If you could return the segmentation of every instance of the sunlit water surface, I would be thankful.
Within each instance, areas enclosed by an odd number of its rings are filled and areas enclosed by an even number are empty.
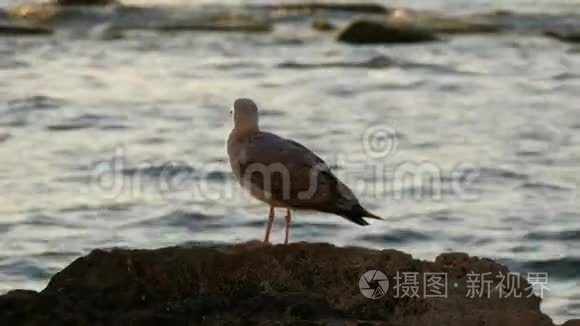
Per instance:
[[[133,31],[114,41],[63,30],[52,37],[24,38],[0,38],[0,260],[0,293],[13,288],[42,289],[51,275],[94,248],[119,246],[153,248],[193,241],[237,242],[261,238],[268,208],[243,194],[231,177],[224,146],[230,126],[229,109],[235,97],[253,97],[261,108],[261,128],[298,140],[318,152],[355,191],[367,207],[388,219],[362,228],[336,216],[295,212],[292,241],[308,241],[403,250],[420,259],[432,259],[441,252],[458,251],[498,259],[519,272],[549,272],[551,289],[543,303],[543,310],[558,322],[580,315],[580,232],[578,195],[580,151],[580,53],[572,46],[542,37],[517,35],[457,37],[441,42],[411,46],[350,47],[296,22],[276,26],[275,32],[253,34],[194,32],[168,33]],[[400,179],[407,172],[436,176],[431,189],[422,181]],[[503,7],[494,2],[474,1],[465,11]],[[458,1],[428,1],[425,8],[454,8]],[[564,11],[571,2],[542,1],[540,6]],[[273,236],[275,242],[283,240],[282,211]],[[534,11],[529,1],[515,1],[507,7]]]

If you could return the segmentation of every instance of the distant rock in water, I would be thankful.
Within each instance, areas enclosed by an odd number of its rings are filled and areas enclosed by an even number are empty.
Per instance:
[[[296,12],[301,12],[312,13],[320,11],[337,11],[354,13],[375,14],[387,14],[390,10],[381,5],[373,3],[358,3],[354,2],[350,3],[336,2],[338,3],[326,2],[306,2],[304,3],[285,3],[269,5],[250,5],[249,8],[256,9],[263,9],[273,11]]]
[[[552,38],[557,39],[564,42],[576,43],[580,43],[580,31],[565,32],[559,31],[547,31],[543,34],[545,35]]]
[[[440,325],[453,326],[476,325],[496,326],[505,325],[553,326],[551,319],[539,310],[540,299],[529,292],[520,297],[501,295],[497,289],[502,275],[507,275],[508,269],[488,259],[482,259],[459,253],[442,254],[433,262],[415,260],[410,255],[394,250],[375,250],[360,248],[341,248],[326,244],[296,243],[288,245],[264,246],[260,241],[236,245],[194,245],[153,250],[129,250],[125,249],[95,250],[87,256],[78,259],[53,277],[46,289],[40,292],[16,290],[0,296],[0,325],[222,325],[290,325],[326,325],[332,322],[351,324],[406,326]],[[489,287],[481,282],[482,296],[468,297],[474,290],[470,275],[484,275]],[[403,272],[417,276],[417,291],[412,283],[407,287],[398,287]],[[531,285],[524,279],[511,283],[514,293],[525,290]]]
[[[326,20],[318,18],[319,19],[314,19],[311,24],[313,29],[324,32],[329,31],[335,30],[336,28],[333,24]]]
[[[10,23],[4,23],[0,22],[0,35],[20,35],[18,36],[27,35],[43,35],[52,34],[53,30],[47,27],[34,25],[35,24],[28,24],[12,22]]]
[[[391,24],[368,20],[358,20],[349,25],[339,34],[338,39],[340,41],[353,44],[371,44],[382,43],[386,44],[409,43],[417,43],[435,41],[439,39],[434,33],[405,24]]]
[[[1,143],[7,140],[11,137],[10,133],[0,130],[0,143]]]
[[[56,0],[55,3],[61,6],[100,6],[113,5],[117,5],[120,3],[116,0]]]

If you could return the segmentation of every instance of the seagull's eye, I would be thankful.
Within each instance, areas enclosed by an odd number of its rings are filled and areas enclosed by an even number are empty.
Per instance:
[[[232,114],[233,116],[233,110],[231,110],[229,112],[231,117]]]

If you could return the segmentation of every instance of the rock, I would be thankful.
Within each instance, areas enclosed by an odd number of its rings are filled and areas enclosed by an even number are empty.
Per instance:
[[[113,5],[117,5],[120,3],[116,0],[56,0],[56,4],[57,4],[61,6],[100,6]]]
[[[578,22],[578,16],[573,13],[527,13],[507,11],[497,11],[489,13],[469,15],[469,19],[477,20],[481,20],[500,27],[504,30],[514,32],[528,34],[542,34],[548,31],[553,31],[566,34],[572,30],[580,30],[580,25]]]
[[[387,14],[391,10],[381,5],[373,3],[347,3],[339,2],[341,3],[322,2],[318,3],[314,2],[308,2],[304,3],[292,3],[268,5],[250,5],[249,8],[254,9],[283,12],[301,12],[312,13],[320,11],[335,11],[366,14]]]
[[[580,319],[574,319],[576,320],[572,320],[568,321],[561,326],[580,326]]]
[[[502,31],[502,27],[496,24],[489,22],[482,18],[472,17],[468,16],[462,17],[448,17],[430,12],[422,12],[404,9],[393,9],[387,17],[387,22],[391,25],[416,28],[434,33],[455,34],[493,33]]]
[[[51,279],[47,287],[39,293],[19,290],[0,296],[0,325],[223,325],[290,325],[326,325],[331,322],[342,324],[407,326],[440,325],[495,325],[553,326],[551,320],[539,310],[540,299],[534,296],[499,298],[494,290],[490,292],[491,298],[467,298],[469,273],[486,274],[487,280],[492,280],[491,289],[499,285],[496,276],[507,273],[507,268],[490,260],[459,254],[443,254],[433,262],[415,260],[410,255],[394,250],[373,250],[361,248],[339,248],[328,244],[298,243],[288,245],[264,246],[259,241],[251,244],[175,247],[152,250],[129,250],[125,249],[95,250],[87,256],[78,259]],[[448,286],[439,290],[448,292],[446,298],[426,297],[423,293],[423,278],[428,273],[445,273]],[[397,295],[395,276],[403,272],[416,273],[420,297]],[[380,298],[374,300],[364,297],[359,287],[376,289],[381,285],[384,292],[375,292]],[[373,281],[375,273],[364,272],[377,269],[387,275],[389,286],[380,277]],[[525,289],[529,284],[522,278],[519,290]]]
[[[336,28],[333,24],[326,20],[318,18],[319,19],[314,19],[311,24],[313,29],[324,32],[329,31],[335,30]]]
[[[37,26],[32,24],[14,23],[0,23],[0,35],[45,35],[53,33],[52,29],[42,26]]]
[[[580,31],[573,32],[551,31],[548,31],[544,32],[544,36],[545,35],[552,38],[557,39],[564,42],[576,43],[580,43]]]
[[[10,133],[0,130],[0,143],[4,142],[10,138],[11,137]]]
[[[59,9],[55,5],[48,3],[41,3],[39,4],[25,4],[9,10],[9,16],[13,18],[25,20],[29,21],[42,22],[50,22],[58,15]]]
[[[237,13],[226,10],[213,10],[209,9],[205,11],[174,8],[152,7],[118,6],[105,7],[67,6],[63,7],[52,4],[34,4],[32,5],[24,5],[11,10],[9,14],[13,20],[24,21],[39,25],[50,26],[56,28],[68,27],[72,30],[81,30],[85,32],[92,29],[104,28],[104,39],[115,39],[122,38],[124,31],[137,29],[167,31],[212,31],[235,32],[267,32],[272,30],[273,26],[271,21],[262,16],[243,13]],[[91,31],[88,36],[95,36]]]
[[[456,34],[470,34],[493,33],[497,33],[503,30],[501,26],[491,23],[479,21],[472,21],[462,18],[433,17],[419,20],[415,23],[416,27],[421,29],[428,30],[435,33]]]
[[[370,44],[383,43],[387,44],[408,43],[416,43],[434,41],[438,40],[437,36],[429,31],[417,28],[411,25],[403,24],[393,24],[378,22],[367,20],[358,20],[349,25],[339,34],[338,39],[340,41],[353,44]]]

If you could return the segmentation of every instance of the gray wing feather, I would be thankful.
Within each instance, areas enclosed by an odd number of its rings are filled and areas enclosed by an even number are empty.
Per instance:
[[[261,132],[250,139],[244,148],[244,152],[240,156],[240,170],[242,177],[253,185],[267,192],[272,200],[294,208],[304,208],[322,210],[332,199],[335,179],[324,161],[306,147],[297,142],[280,137],[271,133]]]

